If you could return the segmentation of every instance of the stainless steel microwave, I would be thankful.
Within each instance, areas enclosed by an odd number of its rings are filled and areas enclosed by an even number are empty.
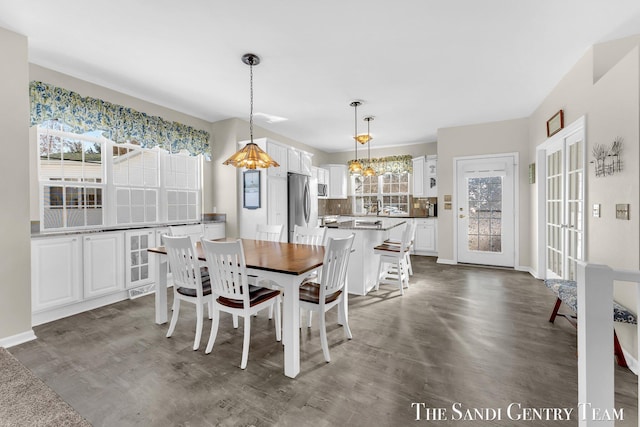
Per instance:
[[[327,195],[327,184],[320,184],[319,182],[318,187],[318,197],[326,197]]]

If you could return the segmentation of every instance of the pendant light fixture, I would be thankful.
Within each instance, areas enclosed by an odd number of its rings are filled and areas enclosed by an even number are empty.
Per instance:
[[[355,127],[354,135],[355,155],[355,160],[349,163],[349,170],[351,174],[360,174],[362,171],[362,164],[358,161],[357,148],[358,142],[357,123],[358,119],[357,112],[357,107],[363,104],[359,101],[354,101],[350,103],[350,106],[354,107],[355,121],[354,119]]]
[[[367,133],[366,138],[369,143],[367,147],[368,149],[368,166],[363,170],[362,175],[365,176],[375,176],[376,174],[374,170],[371,166],[370,148],[371,144],[370,142],[372,138],[371,139],[370,132],[370,123],[374,118],[373,116],[369,116],[364,118],[364,119],[367,123]]]
[[[250,128],[250,142],[243,148],[227,159],[223,164],[230,165],[240,168],[254,169],[258,168],[279,167],[279,164],[275,161],[253,141],[253,66],[260,64],[260,59],[256,54],[248,53],[242,56],[242,61],[246,64],[250,66],[250,116],[249,120]]]

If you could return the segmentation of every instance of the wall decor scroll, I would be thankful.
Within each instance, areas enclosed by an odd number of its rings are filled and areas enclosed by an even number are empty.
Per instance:
[[[621,137],[616,137],[609,148],[603,144],[593,144],[592,153],[594,160],[590,162],[595,165],[595,177],[601,177],[611,175],[616,172],[622,172],[622,167],[621,154],[623,145]]]

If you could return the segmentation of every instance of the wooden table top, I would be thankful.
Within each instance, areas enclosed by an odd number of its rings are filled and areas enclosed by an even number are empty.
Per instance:
[[[242,242],[247,267],[262,270],[294,275],[300,275],[308,272],[322,265],[324,256],[324,247],[322,246],[267,241],[247,239],[240,239]],[[162,254],[167,254],[165,247],[161,246],[147,249],[150,252]],[[196,242],[196,249],[200,260],[205,260],[204,253],[200,242]],[[222,242],[232,242],[238,240],[234,238],[225,238],[214,240]]]

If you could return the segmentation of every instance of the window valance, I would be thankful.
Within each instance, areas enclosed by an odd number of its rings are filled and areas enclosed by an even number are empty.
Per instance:
[[[364,159],[359,160],[363,167],[364,168],[371,166],[378,176],[385,173],[402,173],[406,172],[411,173],[413,164],[411,155],[402,155],[400,156],[391,156],[379,158],[371,158],[370,160]],[[349,166],[355,160],[351,160],[348,163]]]
[[[102,131],[103,136],[117,143],[132,142],[148,148],[157,146],[176,153],[184,148],[194,155],[209,152],[209,133],[177,122],[168,121],[157,116],[151,116],[133,109],[94,98],[81,96],[75,92],[49,84],[33,80],[30,84],[30,125],[37,125],[49,120],[57,120],[70,127],[69,131],[79,133],[94,131]]]

